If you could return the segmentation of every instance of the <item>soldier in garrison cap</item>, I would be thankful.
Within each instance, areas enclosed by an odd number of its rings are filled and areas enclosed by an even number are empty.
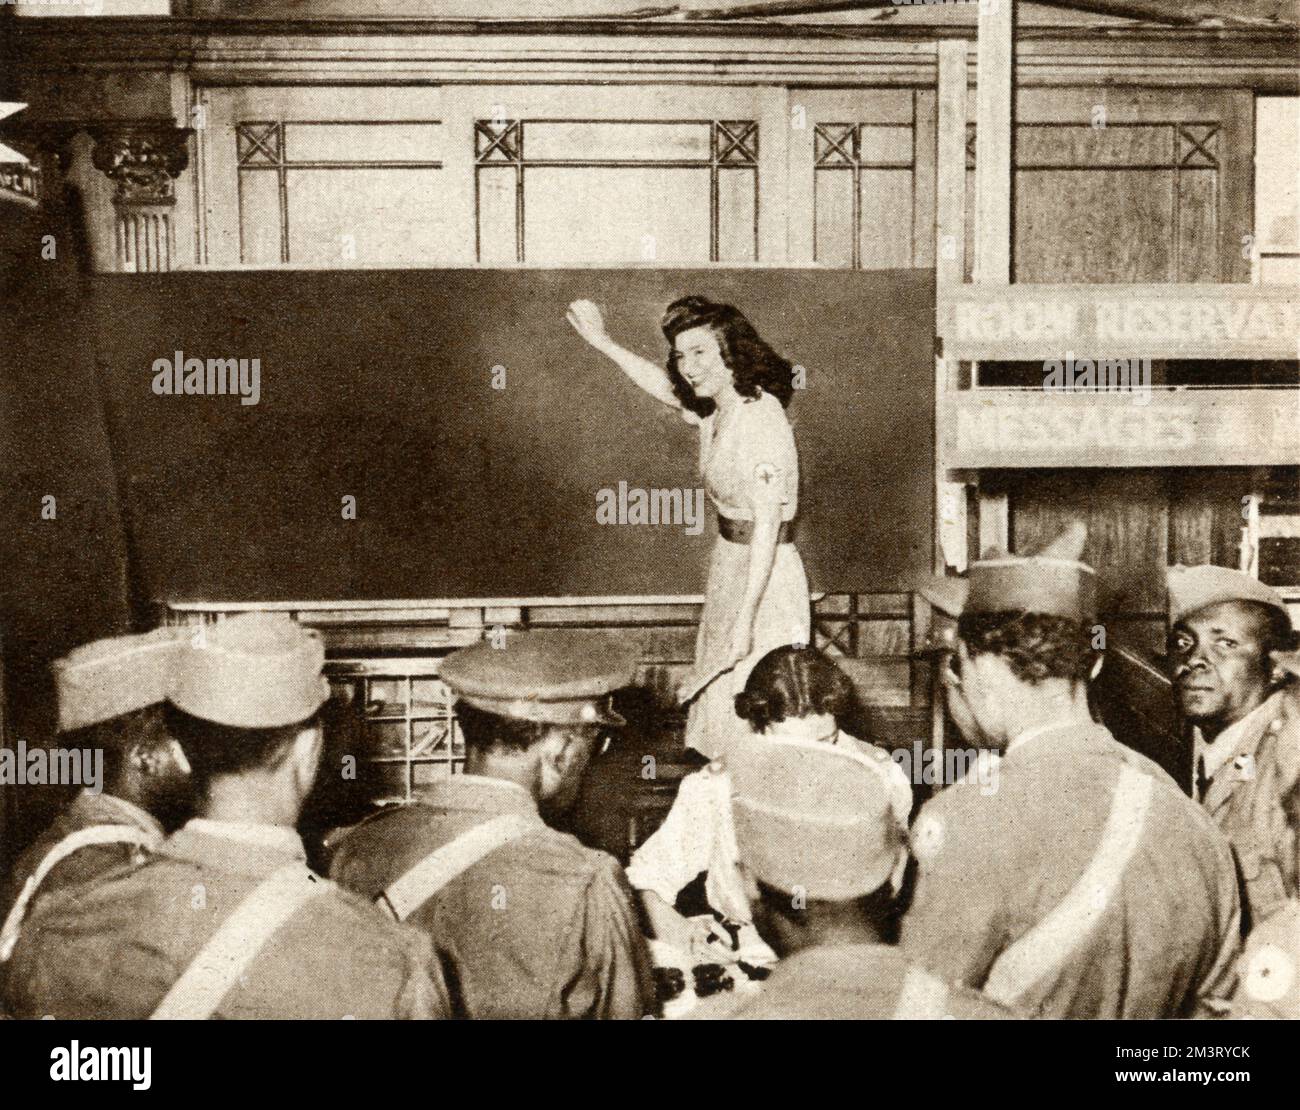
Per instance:
[[[732,784],[724,758],[684,777],[665,821],[634,853],[626,874],[639,896],[654,939],[710,963],[740,961],[757,966],[774,962],[775,956],[755,933],[751,908],[740,873],[732,815]],[[813,647],[789,645],[771,650],[755,665],[736,701],[736,713],[755,735],[838,745],[863,756],[887,784],[900,823],[906,825],[912,806],[911,783],[885,751],[853,736],[839,727],[857,701],[852,682],[830,657]],[[682,916],[674,907],[681,890],[704,872],[707,906],[725,922],[706,925]]]
[[[632,910],[627,882],[615,859],[547,826],[543,817],[571,807],[590,757],[624,721],[611,707],[611,693],[633,681],[637,661],[626,645],[607,634],[556,630],[519,632],[498,647],[486,641],[454,653],[443,661],[439,674],[457,697],[455,710],[465,741],[465,773],[428,786],[413,804],[379,813],[333,839],[332,877],[428,932],[453,977],[461,1011],[473,1018],[635,1018],[644,1015],[653,998],[647,951]]]
[[[967,988],[951,985],[908,962],[899,949],[886,942],[898,885],[909,860],[906,836],[889,781],[869,758],[847,747],[757,735],[729,757],[733,788],[731,804],[740,862],[762,936],[781,958],[755,997],[710,999],[691,1013],[690,1018],[787,1019],[980,1019],[1013,1017],[1013,1012]]]
[[[0,895],[0,965],[8,960],[28,911],[36,900],[51,892],[83,882],[118,865],[140,861],[191,814],[193,802],[188,763],[175,739],[163,728],[160,704],[166,698],[168,663],[176,638],[174,629],[160,629],[150,633],[109,638],[82,645],[53,664],[61,746],[103,752],[102,781],[84,788],[19,858]]]
[[[995,792],[951,785],[924,804],[912,828],[918,868],[914,898],[901,923],[900,942],[906,954],[932,971],[1037,1016],[1081,1018],[1161,1018],[1193,1015],[1201,999],[1227,990],[1240,944],[1240,905],[1229,844],[1203,813],[1158,766],[1120,743],[1089,714],[1088,685],[1100,669],[1094,570],[1080,561],[1087,533],[1078,522],[1037,556],[1021,558],[998,554],[973,564],[964,583],[941,579],[921,592],[958,619],[956,648],[944,678],[948,709],[967,743],[1001,753]]]
[[[319,714],[329,694],[320,640],[283,615],[251,614],[232,618],[175,645],[168,687],[171,726],[193,769],[201,814],[164,841],[153,858],[138,868],[118,868],[75,890],[51,893],[36,906],[14,952],[7,1000],[14,1016],[69,1018],[423,1018],[449,1015],[445,986],[428,940],[417,931],[386,920],[370,903],[309,872],[295,824],[317,772],[322,742]]]
[[[1185,721],[1192,727],[1193,792],[1234,845],[1246,889],[1247,929],[1270,916],[1300,890],[1300,844],[1285,820],[1285,809],[1300,793],[1300,686],[1294,662],[1295,633],[1283,599],[1273,589],[1244,573],[1216,566],[1174,567],[1168,573],[1170,630],[1169,657],[1176,699]]]

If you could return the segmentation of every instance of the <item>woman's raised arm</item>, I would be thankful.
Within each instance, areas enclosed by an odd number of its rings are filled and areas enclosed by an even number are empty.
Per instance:
[[[609,337],[599,308],[589,300],[578,300],[571,304],[566,314],[566,319],[587,343],[613,361],[637,386],[662,403],[679,409],[683,406],[673,391],[665,369],[624,348]]]

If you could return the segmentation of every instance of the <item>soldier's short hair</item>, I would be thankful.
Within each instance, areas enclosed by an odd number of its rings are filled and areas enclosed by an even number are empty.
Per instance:
[[[497,748],[513,751],[523,751],[538,743],[555,725],[540,722],[508,717],[478,708],[459,698],[454,705],[454,712],[463,734],[467,750],[482,752]]]
[[[1300,636],[1292,627],[1290,616],[1277,607],[1254,601],[1243,600],[1236,603],[1246,610],[1255,614],[1257,621],[1257,628],[1263,651],[1266,655],[1275,651],[1291,651],[1296,650]]]
[[[220,724],[202,719],[169,705],[166,716],[167,727],[180,744],[191,766],[195,779],[203,783],[218,775],[235,775],[256,769],[277,767],[284,759],[293,740],[305,729],[316,727],[320,722],[321,715],[319,711],[306,721],[285,726],[262,728],[244,728]]]
[[[161,705],[151,705],[66,733],[62,742],[69,747],[99,749],[103,751],[103,778],[106,786],[119,782],[129,756],[133,750],[146,751],[166,745],[171,740],[164,727]]]
[[[1017,678],[1026,683],[1036,684],[1052,678],[1086,683],[1099,653],[1092,646],[1089,630],[1078,622],[1065,617],[1018,611],[963,613],[958,622],[958,635],[972,655],[995,654],[1003,658]]]

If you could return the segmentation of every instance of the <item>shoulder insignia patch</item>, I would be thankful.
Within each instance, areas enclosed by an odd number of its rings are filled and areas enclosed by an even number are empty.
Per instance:
[[[925,814],[920,817],[915,826],[912,835],[913,849],[916,856],[923,861],[935,858],[943,848],[946,835],[945,825],[942,819],[932,814]]]

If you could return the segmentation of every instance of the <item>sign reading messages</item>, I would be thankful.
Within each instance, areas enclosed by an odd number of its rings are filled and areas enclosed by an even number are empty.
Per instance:
[[[941,466],[954,469],[1011,468],[1247,466],[1294,465],[1300,457],[1300,389],[1221,390],[1203,389],[1158,390],[1146,396],[1115,393],[1064,394],[1026,390],[977,389],[946,393],[938,400]]]
[[[1054,285],[964,286],[940,289],[938,320],[944,358],[976,360],[1060,360],[1070,352],[1091,358],[1286,359],[1300,358],[1300,290],[1293,286],[1214,285],[1167,285],[1105,286]]]

